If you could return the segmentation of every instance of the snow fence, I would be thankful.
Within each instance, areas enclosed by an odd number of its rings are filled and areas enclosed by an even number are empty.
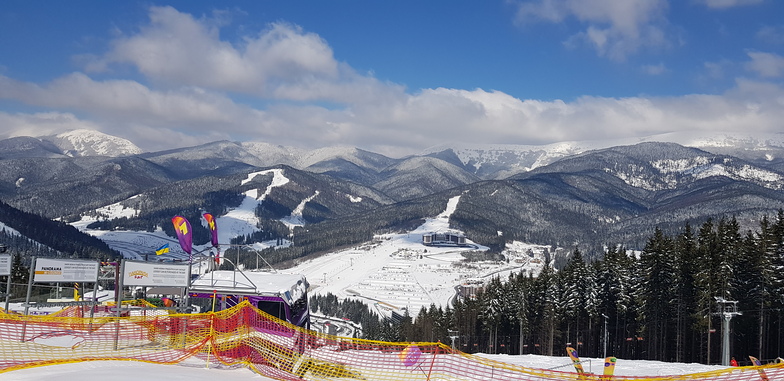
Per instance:
[[[70,307],[53,316],[26,316],[0,313],[0,373],[24,368],[63,363],[105,360],[131,360],[163,364],[192,363],[196,361],[205,366],[244,366],[266,377],[282,380],[539,380],[609,380],[603,376],[517,366],[456,351],[440,343],[395,343],[345,338],[308,331],[275,319],[255,308],[246,301],[230,309],[218,312],[197,314],[171,314],[166,311],[142,308],[122,317],[111,316],[113,308],[101,307],[92,311],[92,319],[88,307]],[[742,367],[689,375],[647,377],[614,376],[613,380],[784,380],[784,363],[757,367]]]

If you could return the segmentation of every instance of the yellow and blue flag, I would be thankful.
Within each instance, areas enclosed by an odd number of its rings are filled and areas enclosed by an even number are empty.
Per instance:
[[[170,244],[166,243],[155,251],[156,255],[159,255],[170,252],[169,251],[169,245]]]

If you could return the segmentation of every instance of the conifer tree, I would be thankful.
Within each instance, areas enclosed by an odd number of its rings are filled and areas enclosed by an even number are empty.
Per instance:
[[[718,250],[715,254],[717,263],[716,272],[717,285],[718,287],[716,296],[722,297],[728,300],[736,300],[733,296],[733,280],[735,276],[733,273],[736,267],[735,261],[737,261],[741,240],[738,223],[735,217],[729,219],[720,218],[717,228]]]
[[[479,303],[476,299],[469,297],[465,298],[457,298],[454,305],[455,323],[457,329],[462,337],[466,338],[465,347],[470,351],[474,351],[474,346],[479,344],[477,341],[478,327]]]
[[[733,286],[734,294],[740,296],[738,306],[745,313],[732,322],[736,331],[745,333],[746,339],[735,342],[734,349],[742,353],[752,353],[757,356],[762,356],[763,348],[765,341],[764,333],[765,316],[771,293],[771,270],[770,257],[765,254],[761,240],[749,230],[738,249],[737,255],[738,260],[734,262],[734,271]]]
[[[675,242],[675,250],[677,274],[676,299],[675,303],[676,313],[676,334],[675,361],[698,361],[698,358],[688,356],[698,348],[695,344],[699,337],[695,338],[693,334],[694,327],[698,324],[698,320],[700,313],[696,306],[697,290],[695,279],[700,267],[695,237],[690,224],[687,222]]]
[[[575,341],[588,342],[586,335],[591,330],[593,321],[598,314],[596,282],[592,269],[585,263],[580,249],[575,249],[565,267],[558,275],[561,294],[560,298],[559,311],[566,325],[566,342]]]
[[[518,353],[523,355],[526,342],[526,336],[530,330],[528,303],[528,299],[530,279],[523,270],[515,275],[510,276],[510,282],[512,286],[511,292],[512,296],[511,301],[511,306],[513,310],[515,321],[518,328]]]
[[[672,324],[675,303],[672,291],[676,288],[676,272],[672,240],[663,233],[661,229],[656,228],[653,237],[650,238],[643,251],[640,258],[641,283],[639,293],[640,306],[639,310],[641,323],[642,323],[648,350],[648,358],[671,362],[674,356],[670,353],[671,335],[674,331]]]
[[[26,290],[29,280],[30,268],[24,265],[22,255],[17,251],[12,258],[12,264],[11,275],[12,289],[11,293],[13,297],[17,299],[22,298],[26,295]]]
[[[697,287],[697,297],[696,302],[698,310],[698,314],[701,318],[697,328],[704,340],[703,362],[710,363],[715,355],[714,347],[716,342],[712,343],[710,331],[716,328],[712,320],[712,314],[715,309],[715,297],[719,287],[719,281],[717,278],[715,269],[720,265],[719,256],[715,253],[719,253],[719,240],[714,228],[713,219],[708,219],[701,225],[697,237],[697,256],[700,266],[695,278],[695,283]]]
[[[784,326],[784,318],[781,312],[784,311],[784,284],[784,209],[779,209],[777,213],[775,221],[771,223],[767,229],[763,227],[761,232],[762,248],[767,254],[772,264],[772,288],[771,309],[777,312],[770,323],[770,327],[780,327]],[[784,347],[784,332],[780,329],[776,329],[777,336],[767,335],[776,341],[769,343],[770,347],[769,351],[777,350]]]
[[[480,315],[481,321],[485,330],[488,334],[488,346],[490,349],[490,353],[496,353],[498,344],[497,339],[498,329],[503,320],[504,314],[503,285],[498,277],[493,277],[487,286],[485,291],[482,295],[481,302],[481,311]]]
[[[627,320],[627,315],[631,308],[631,273],[632,260],[626,253],[624,248],[617,245],[610,245],[606,251],[604,257],[594,265],[596,269],[598,312],[607,316],[609,327],[615,327],[608,335],[608,350],[612,353],[618,353],[621,343],[627,336],[623,329]]]
[[[557,328],[559,321],[557,312],[558,296],[558,289],[556,276],[553,269],[549,266],[544,266],[542,270],[532,283],[532,289],[529,303],[530,307],[532,332],[536,332],[532,337],[534,344],[540,348],[539,354],[552,355],[554,352],[554,342],[557,332]]]

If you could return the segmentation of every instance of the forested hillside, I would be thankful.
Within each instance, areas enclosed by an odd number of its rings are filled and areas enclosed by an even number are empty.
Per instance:
[[[550,147],[461,151],[449,150],[397,159],[352,148],[327,148],[307,152],[272,146],[224,142],[124,157],[66,157],[42,141],[31,138],[2,140],[7,152],[0,160],[0,199],[18,209],[51,218],[75,221],[84,216],[96,216],[103,207],[119,203],[136,211],[132,216],[108,217],[90,226],[104,230],[154,231],[159,226],[171,234],[170,219],[177,213],[195,221],[203,210],[219,217],[242,203],[248,190],[264,191],[269,184],[269,174],[241,185],[248,173],[280,168],[291,182],[271,190],[257,209],[257,230],[229,239],[236,244],[292,238],[293,245],[282,251],[268,252],[273,262],[290,260],[367,240],[384,229],[403,231],[413,223],[439,213],[448,198],[461,193],[460,201],[450,220],[451,228],[463,230],[470,239],[498,253],[512,240],[548,245],[579,247],[587,258],[601,257],[603,245],[610,240],[638,249],[644,246],[647,234],[655,226],[672,235],[686,221],[700,221],[732,214],[744,230],[754,225],[758,216],[784,207],[783,175],[775,161],[747,160],[729,155],[735,151],[726,148],[721,155],[675,144],[653,142],[588,151]],[[511,178],[481,181],[478,166],[490,165],[494,174],[517,173]],[[297,217],[306,227],[291,231],[279,222],[300,207]],[[196,227],[196,244],[207,242],[206,230]],[[261,168],[273,162],[290,163]],[[538,159],[529,163],[533,152]]]
[[[740,315],[732,319],[732,354],[737,357],[752,355],[767,359],[779,356],[784,337],[781,330],[784,286],[784,211],[779,211],[775,217],[762,216],[755,231],[741,231],[734,218],[708,220],[696,227],[686,224],[674,235],[664,234],[659,228],[652,231],[642,252],[637,255],[620,246],[611,245],[600,259],[589,263],[577,249],[559,272],[547,267],[537,278],[520,272],[507,279],[494,278],[475,299],[458,299],[453,307],[423,309],[417,317],[408,317],[400,324],[393,324],[395,336],[384,339],[400,341],[423,340],[449,342],[449,329],[458,331],[460,349],[471,352],[558,354],[566,344],[580,348],[581,355],[601,358],[606,324],[608,353],[624,358],[686,362],[719,363],[721,350],[721,326],[716,297],[736,302]]]
[[[373,235],[388,232],[399,232],[413,229],[421,224],[426,216],[433,216],[443,211],[446,206],[446,201],[443,194],[385,206],[381,206],[369,212],[343,216],[318,223],[295,228],[290,238],[293,245],[283,248],[274,247],[263,250],[260,254],[271,264],[279,264],[278,267],[287,267],[304,257],[311,255],[319,255],[338,248],[373,240]],[[256,262],[256,253],[247,252],[240,255],[240,263],[253,267]]]
[[[104,242],[92,236],[82,233],[77,229],[63,222],[50,220],[37,215],[18,210],[0,201],[0,222],[22,234],[22,237],[3,230],[0,233],[0,242],[4,243],[10,247],[12,252],[25,255],[25,262],[29,262],[30,256],[54,256],[70,258],[87,258],[104,260],[119,257],[119,253],[112,249]]]

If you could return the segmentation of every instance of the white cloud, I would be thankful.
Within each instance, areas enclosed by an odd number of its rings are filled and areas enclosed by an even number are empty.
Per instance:
[[[776,54],[763,52],[747,52],[748,55],[751,59],[751,61],[746,63],[747,70],[754,72],[762,77],[775,78],[784,76],[784,57]]]
[[[718,79],[722,79],[725,77],[726,67],[730,65],[729,61],[722,61],[720,62],[704,62],[703,66],[705,70],[705,76],[709,79],[713,80]]]
[[[571,17],[586,25],[585,29],[573,35],[566,41],[567,45],[573,45],[579,42],[588,43],[601,56],[620,61],[644,48],[661,48],[669,45],[664,30],[666,23],[663,16],[668,6],[666,0],[539,0],[532,2],[523,2],[519,4],[516,19],[518,23],[525,24],[538,21],[560,23]]]
[[[772,132],[780,130],[780,120],[784,120],[784,91],[780,86],[749,80],[738,80],[736,88],[725,94],[651,98],[639,97],[621,98],[583,97],[571,102],[560,101],[522,100],[498,91],[447,89],[427,89],[415,94],[406,94],[380,102],[375,98],[346,107],[329,109],[312,105],[276,104],[259,111],[206,91],[164,93],[151,90],[132,82],[96,82],[82,75],[73,75],[43,86],[10,81],[6,79],[0,86],[2,96],[46,107],[64,107],[82,110],[94,116],[89,119],[78,119],[68,113],[0,115],[0,124],[20,133],[35,135],[47,134],[73,128],[90,128],[129,139],[147,151],[193,145],[221,139],[252,140],[311,148],[337,144],[352,145],[391,155],[409,154],[444,141],[463,141],[481,143],[533,144],[572,140],[632,137],[676,131],[742,130],[749,132]]]
[[[235,102],[224,95],[194,87],[162,91],[151,89],[137,82],[128,80],[116,80],[96,81],[81,73],[73,73],[43,85],[23,82],[0,76],[0,99],[10,99],[46,109],[63,109],[89,115],[91,121],[73,120],[73,114],[53,114],[71,116],[60,124],[61,128],[51,122],[25,118],[32,121],[27,128],[18,130],[16,135],[22,134],[36,136],[48,134],[52,131],[79,128],[95,129],[110,134],[127,138],[145,149],[161,149],[201,143],[213,140],[226,139],[233,135],[247,135],[257,132],[265,117],[265,112]],[[36,120],[41,127],[38,134],[32,126]],[[170,140],[162,140],[163,136],[177,137]]]
[[[644,73],[650,75],[660,75],[666,72],[668,70],[667,69],[663,63],[658,63],[660,64],[652,65],[643,65],[641,68],[643,72]]]
[[[282,22],[274,23],[258,34],[246,36],[237,44],[221,39],[220,28],[225,23],[209,19],[196,19],[171,7],[150,7],[150,24],[144,26],[135,34],[118,38],[113,42],[111,50],[101,57],[93,57],[86,65],[87,72],[106,71],[118,64],[130,64],[147,77],[159,83],[177,86],[193,86],[278,99],[301,100],[323,100],[349,102],[364,97],[368,88],[379,94],[387,88],[373,78],[356,74],[351,68],[336,61],[328,44],[317,34],[304,32],[300,27]]]
[[[780,118],[784,118],[784,91],[779,87],[748,81],[739,81],[737,89],[723,95],[693,95],[678,97],[646,98],[642,97],[619,98],[583,97],[573,102],[529,100],[520,100],[501,92],[480,90],[434,89],[410,96],[408,101],[380,113],[375,109],[373,115],[367,115],[358,109],[356,116],[346,121],[346,132],[357,142],[393,144],[399,147],[426,147],[444,141],[462,141],[488,143],[534,144],[568,140],[601,139],[644,136],[675,131],[687,131],[744,130],[748,133],[780,131]]]
[[[741,6],[753,5],[757,4],[762,3],[763,0],[698,0],[707,6],[707,7],[715,9],[726,9]]]
[[[77,128],[88,128],[127,138],[148,151],[187,146],[218,140],[251,140],[309,148],[333,145],[351,145],[395,156],[412,153],[447,140],[486,143],[535,144],[571,140],[634,137],[676,131],[740,130],[765,132],[780,131],[784,113],[784,91],[780,86],[739,78],[734,88],[725,94],[650,98],[643,97],[611,98],[585,96],[573,101],[521,99],[499,91],[438,88],[406,92],[403,86],[359,74],[345,63],[337,62],[321,37],[280,22],[236,45],[222,40],[218,32],[222,20],[198,20],[167,7],[151,9],[151,22],[135,35],[120,37],[106,55],[91,60],[91,68],[110,74],[116,65],[131,64],[148,79],[149,83],[120,79],[97,80],[84,73],[71,73],[46,83],[25,82],[0,75],[0,98],[56,112],[37,114],[0,114],[0,130],[27,135],[44,135]],[[664,7],[660,1],[622,2],[618,9],[610,9],[615,2],[590,0],[580,1],[540,1],[530,4],[524,16],[557,21],[571,16],[588,24],[584,33],[603,51],[629,52],[651,42],[645,28],[657,28],[654,22]],[[782,75],[781,57],[770,53],[751,52],[747,68],[765,78]],[[725,77],[726,62],[704,64],[718,77]],[[667,70],[661,63],[642,68],[652,75]],[[636,31],[637,39],[621,40],[620,31]],[[246,94],[242,103],[232,98],[234,92]],[[326,101],[328,108],[310,100]],[[252,104],[258,98],[263,107]]]
[[[53,108],[77,109],[94,115],[120,119],[132,119],[154,124],[182,123],[196,126],[229,123],[250,110],[237,105],[229,98],[194,87],[165,91],[155,91],[137,82],[129,80],[119,80],[95,81],[82,73],[74,73],[55,80],[44,86],[17,81],[0,75],[0,98],[19,100],[31,105]]]
[[[112,49],[104,56],[89,64],[88,70],[107,70],[112,64],[123,63],[134,65],[142,74],[155,80],[180,85],[185,84],[253,93],[263,93],[267,78],[277,75],[295,75],[298,70],[326,75],[334,75],[336,67],[331,50],[316,35],[304,35],[293,27],[283,24],[272,25],[269,30],[255,38],[249,37],[238,47],[220,39],[220,27],[209,20],[198,20],[189,14],[181,13],[171,7],[150,7],[150,24],[142,27],[137,34],[118,38],[112,44]]]
[[[0,110],[0,126],[4,126],[0,133],[0,138],[8,138],[22,136],[43,136],[56,134],[67,130],[84,129],[96,130],[100,128],[98,124],[91,121],[81,120],[71,113],[51,112],[45,112],[29,114],[23,113],[7,113]]]
[[[763,41],[774,44],[784,44],[784,25],[778,25],[776,26],[764,26],[760,28],[756,34],[757,38]]]

